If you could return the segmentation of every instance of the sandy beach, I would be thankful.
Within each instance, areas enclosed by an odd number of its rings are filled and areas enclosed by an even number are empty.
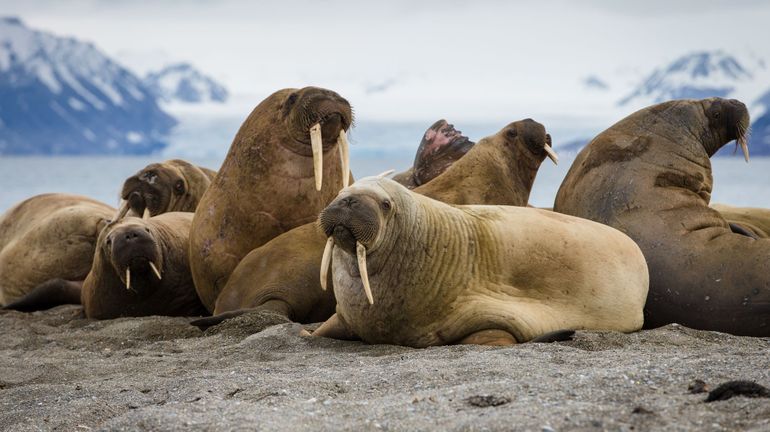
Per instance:
[[[269,313],[250,313],[203,332],[189,325],[187,318],[148,317],[97,321],[82,318],[80,306],[62,306],[48,311],[29,314],[0,310],[0,430],[19,431],[54,430],[161,430],[517,430],[546,431],[579,430],[770,430],[770,399],[740,397],[705,404],[706,393],[692,394],[687,388],[699,378],[711,389],[726,381],[742,379],[770,386],[770,338],[738,337],[715,332],[697,331],[676,325],[630,334],[607,332],[578,332],[572,341],[544,344],[526,344],[510,347],[451,346],[423,349],[299,337],[301,326]]]

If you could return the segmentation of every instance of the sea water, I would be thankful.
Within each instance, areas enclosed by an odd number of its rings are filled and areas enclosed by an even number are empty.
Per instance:
[[[0,212],[3,212],[16,203],[37,194],[53,192],[63,192],[85,195],[114,206],[118,203],[118,195],[124,180],[148,164],[170,158],[173,154],[141,157],[0,157]],[[770,207],[770,158],[754,158],[747,164],[737,154],[736,157],[712,159],[714,182],[712,201],[741,206]],[[351,166],[355,177],[375,175],[392,168],[401,171],[411,166],[417,144],[408,152],[381,151],[351,146]],[[560,164],[556,166],[546,159],[539,170],[529,202],[537,207],[551,207],[557,191],[575,155],[561,155]],[[191,162],[214,169],[218,169],[224,157],[188,157]]]

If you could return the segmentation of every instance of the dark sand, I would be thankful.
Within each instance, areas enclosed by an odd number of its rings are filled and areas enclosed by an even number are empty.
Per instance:
[[[0,430],[16,431],[33,430],[438,430],[667,430],[770,430],[770,399],[734,398],[723,402],[704,403],[705,393],[691,394],[687,387],[697,378],[713,388],[727,380],[747,379],[770,387],[770,338],[737,337],[713,332],[697,331],[674,325],[632,334],[578,332],[574,341],[549,344],[527,344],[506,348],[452,346],[418,350],[402,347],[299,337],[300,326],[270,314],[248,314],[202,333],[183,318],[152,317],[98,321],[79,319],[80,307],[66,306],[40,313],[28,314],[0,311]]]

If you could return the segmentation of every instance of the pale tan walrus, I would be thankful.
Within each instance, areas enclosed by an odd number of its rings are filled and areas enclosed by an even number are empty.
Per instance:
[[[214,316],[194,321],[194,325],[204,328],[254,309],[270,310],[302,323],[324,321],[332,315],[336,304],[331,289],[322,292],[319,281],[320,261],[326,240],[314,221],[284,233],[250,252],[235,269],[215,303]],[[447,165],[446,154],[455,152],[450,149],[439,151],[442,156],[427,158],[418,164],[422,180],[429,179],[428,173],[439,176],[417,188],[416,192],[452,204],[504,204],[525,206],[540,164],[548,155],[555,163],[558,159],[550,147],[551,139],[543,125],[530,119],[509,123],[497,133],[483,139],[456,162]],[[424,135],[439,141],[422,140],[417,158],[427,148],[452,147],[457,140],[468,140],[454,132],[440,138],[429,131]],[[440,120],[432,128],[446,123]]]
[[[641,329],[643,322],[643,308],[648,288],[647,266],[639,247],[621,232],[601,224],[540,209],[499,206],[451,206],[415,193],[389,179],[375,177],[364,179],[345,189],[320,215],[319,224],[330,239],[322,259],[322,284],[325,271],[331,271],[337,303],[336,313],[312,335],[340,338],[359,338],[370,343],[385,343],[421,347],[458,343],[507,344],[527,342],[547,333],[563,329],[585,329],[629,332]]]
[[[750,207],[739,207],[718,203],[714,203],[709,206],[718,211],[730,225],[732,232],[742,234],[756,238],[770,238],[770,209]]]

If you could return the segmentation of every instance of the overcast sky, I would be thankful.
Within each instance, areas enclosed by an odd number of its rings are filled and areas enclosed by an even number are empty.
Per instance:
[[[645,74],[689,51],[721,49],[740,56],[746,63],[770,58],[770,1],[540,1],[534,2],[382,1],[374,3],[347,1],[284,1],[267,4],[251,1],[169,1],[83,0],[66,1],[0,0],[0,11],[6,15],[19,15],[29,26],[90,41],[139,73],[169,61],[189,61],[225,84],[233,93],[262,96],[278,88],[317,85],[335,89],[353,102],[359,116],[400,119],[459,115],[468,118],[490,119],[592,112],[600,115],[609,105],[601,96],[588,100],[581,94],[581,79],[595,74],[612,85],[609,98],[616,98]]]

